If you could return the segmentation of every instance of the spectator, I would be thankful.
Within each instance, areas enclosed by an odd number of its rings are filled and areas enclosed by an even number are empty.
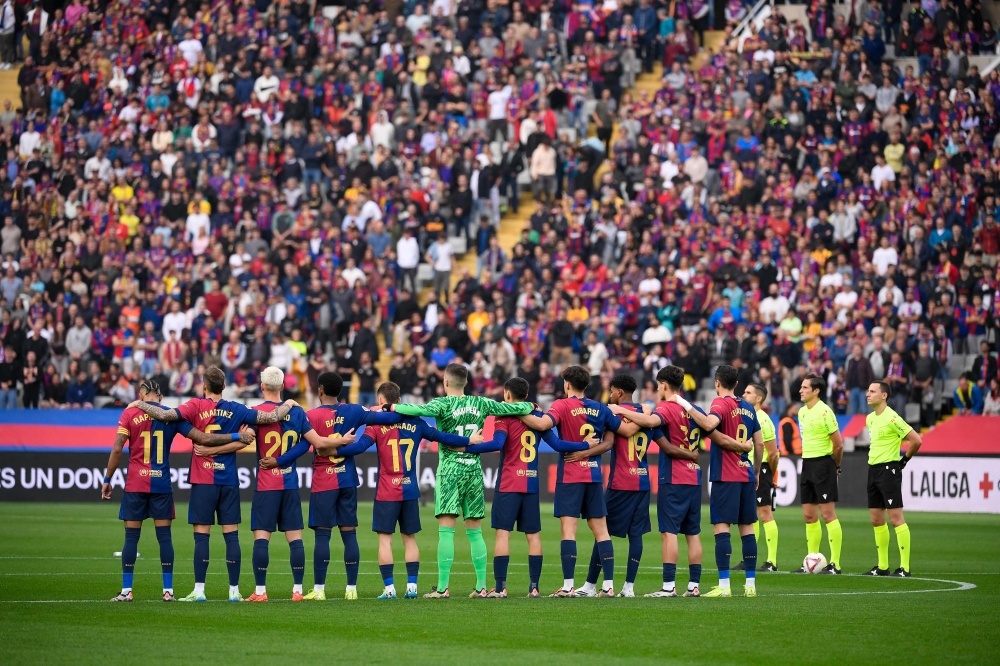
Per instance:
[[[82,408],[85,409],[93,408],[95,399],[95,388],[85,370],[81,369],[74,377],[67,389],[65,399],[66,405],[71,408],[78,409]]]
[[[959,380],[959,384],[954,393],[953,398],[954,409],[958,415],[982,415],[984,408],[984,400],[982,391],[977,385],[969,380],[968,376],[964,375]]]
[[[991,416],[1000,416],[1000,378],[993,377],[990,381],[989,389],[985,396],[984,403],[983,414]]]

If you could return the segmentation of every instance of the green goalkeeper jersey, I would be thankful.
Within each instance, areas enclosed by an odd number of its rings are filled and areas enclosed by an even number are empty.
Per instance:
[[[396,404],[395,411],[400,414],[410,416],[430,416],[436,419],[436,427],[442,431],[467,437],[471,436],[483,427],[487,416],[525,415],[531,413],[533,406],[531,402],[507,403],[499,402],[485,397],[464,395],[439,397],[424,405]],[[462,452],[454,452],[442,446],[440,454],[438,474],[463,473],[478,471],[481,475],[482,471],[479,455]]]

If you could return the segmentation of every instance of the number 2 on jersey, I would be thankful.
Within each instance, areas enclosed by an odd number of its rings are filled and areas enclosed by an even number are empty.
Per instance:
[[[298,434],[293,431],[286,432],[282,435],[275,431],[271,431],[265,434],[264,443],[267,447],[265,457],[272,457],[280,447],[282,456],[289,448],[294,447],[297,442]]]

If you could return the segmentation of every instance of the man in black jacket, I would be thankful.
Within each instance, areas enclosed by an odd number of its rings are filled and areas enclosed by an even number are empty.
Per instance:
[[[848,360],[846,366],[846,386],[849,392],[848,415],[861,414],[867,414],[866,390],[874,380],[872,369],[869,360],[863,356],[863,347],[859,344],[854,344],[852,350],[852,355]]]
[[[997,359],[990,352],[989,342],[983,341],[979,344],[981,353],[974,360],[971,374],[979,387],[983,390],[989,390],[989,383],[991,379],[998,376],[998,366]]]

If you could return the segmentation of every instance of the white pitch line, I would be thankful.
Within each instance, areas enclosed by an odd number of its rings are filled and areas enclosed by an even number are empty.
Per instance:
[[[958,586],[953,588],[944,588],[909,590],[860,591],[842,592],[814,592],[792,593],[766,593],[758,596],[847,596],[881,594],[902,594],[948,592],[965,591],[977,588],[975,584],[959,581],[940,579],[913,577],[909,580],[952,584]],[[852,574],[852,576],[860,576],[860,574]]]

